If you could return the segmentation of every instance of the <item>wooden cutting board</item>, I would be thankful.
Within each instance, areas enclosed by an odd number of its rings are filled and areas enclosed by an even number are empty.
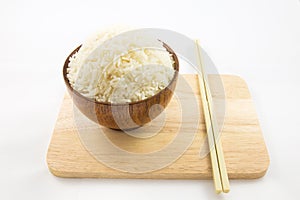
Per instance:
[[[138,178],[161,179],[207,179],[212,178],[212,172],[209,154],[200,156],[199,151],[208,152],[204,119],[202,113],[198,83],[196,75],[188,74],[183,77],[191,87],[193,91],[179,91],[180,87],[175,88],[177,93],[182,92],[183,96],[192,93],[200,107],[199,109],[200,116],[195,115],[195,110],[183,111],[184,112],[191,112],[187,120],[182,120],[179,113],[185,108],[178,103],[178,98],[173,97],[165,112],[165,121],[164,126],[156,135],[146,138],[137,138],[121,132],[100,127],[103,133],[96,133],[89,138],[85,138],[89,133],[79,134],[77,126],[74,119],[74,108],[70,97],[67,93],[64,98],[49,147],[47,157],[48,167],[52,174],[59,177],[98,178]],[[221,137],[228,174],[230,179],[252,179],[262,177],[267,171],[269,164],[269,158],[255,110],[253,103],[246,84],[242,79],[236,76],[228,75],[222,75],[221,79],[223,83],[226,99],[225,103],[226,107],[226,113],[222,115],[224,119],[224,123],[222,127]],[[97,137],[102,134],[115,146],[127,152],[142,155],[149,155],[165,147],[176,138],[176,134],[181,123],[191,123],[191,120],[198,121],[199,125],[195,132],[193,139],[185,151],[172,162],[167,164],[161,169],[155,166],[147,159],[137,162],[133,168],[146,165],[155,170],[139,173],[123,170],[123,166],[127,164],[127,160],[123,160],[116,155],[103,154],[110,158],[120,160],[118,164],[122,169],[109,167],[106,162],[105,158],[99,159],[100,151],[98,148],[101,144],[97,145]],[[214,75],[210,75],[209,77],[213,98],[217,102],[221,100],[220,87],[215,86],[215,82],[218,77]],[[81,130],[86,128],[85,132],[89,131],[90,126],[83,123],[78,123],[82,125]],[[160,157],[162,164],[164,157]],[[157,122],[150,124],[155,126]]]

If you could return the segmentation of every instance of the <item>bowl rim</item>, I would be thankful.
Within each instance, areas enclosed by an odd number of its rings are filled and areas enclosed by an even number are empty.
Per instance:
[[[146,102],[150,99],[154,98],[158,96],[164,91],[169,88],[169,86],[173,84],[173,83],[177,78],[179,71],[179,63],[177,55],[175,53],[166,43],[162,42],[163,43],[163,47],[165,47],[167,51],[171,54],[174,61],[173,67],[175,71],[174,75],[168,86],[167,86],[154,95],[142,100],[132,102],[122,103],[121,103],[101,102],[96,100],[95,98],[90,98],[83,95],[72,87],[70,84],[69,80],[67,77],[67,71],[68,65],[70,61],[70,57],[74,55],[75,53],[79,51],[79,50],[82,46],[82,44],[72,51],[66,59],[64,63],[63,70],[63,75],[64,81],[67,87],[72,93],[73,94],[75,94],[81,98],[82,98],[93,103],[102,105],[119,106],[124,106],[137,104],[141,103]]]

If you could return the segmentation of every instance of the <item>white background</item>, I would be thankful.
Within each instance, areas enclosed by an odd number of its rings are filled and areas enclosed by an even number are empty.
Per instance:
[[[205,1],[169,1],[157,0],[143,1],[82,1],[30,1],[0,0],[0,90],[1,94],[0,127],[0,199],[73,199],[168,199],[295,199],[300,186],[299,179],[300,160],[299,156],[300,120],[299,114],[300,108],[300,81],[299,77],[300,59],[300,4],[299,0]],[[221,73],[241,75],[246,81],[252,94],[271,159],[270,167],[265,177],[257,180],[232,180],[230,194],[218,196],[214,194],[212,180],[206,180],[114,180],[92,179],[63,179],[55,177],[48,171],[45,158],[54,125],[65,90],[61,72],[63,63],[67,55],[90,34],[107,25],[122,23],[142,27],[164,28],[173,30],[194,38],[200,38],[203,46],[215,63]]]

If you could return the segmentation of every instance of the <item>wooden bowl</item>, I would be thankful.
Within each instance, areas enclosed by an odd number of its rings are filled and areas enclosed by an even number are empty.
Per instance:
[[[69,93],[72,98],[74,103],[79,110],[87,117],[91,120],[103,126],[114,129],[123,130],[127,129],[131,129],[139,127],[149,122],[160,114],[168,104],[173,96],[173,92],[176,86],[178,76],[179,66],[178,58],[172,49],[164,43],[164,46],[170,54],[171,52],[174,62],[175,62],[173,66],[175,70],[174,76],[168,86],[155,95],[143,100],[129,103],[120,103],[120,104],[104,102],[98,102],[94,99],[86,97],[82,95],[78,92],[72,88],[67,77],[67,70],[69,62],[69,58],[79,50],[81,46],[77,47],[67,58],[64,64],[63,69],[63,75],[66,86]],[[151,116],[148,115],[151,108]],[[157,104],[161,105],[152,107],[152,106]]]

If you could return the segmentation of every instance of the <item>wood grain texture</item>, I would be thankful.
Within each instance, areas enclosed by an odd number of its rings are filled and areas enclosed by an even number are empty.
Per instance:
[[[200,120],[199,129],[192,143],[182,156],[169,166],[159,170],[147,173],[128,173],[115,170],[105,166],[94,158],[85,148],[82,143],[76,130],[73,118],[72,101],[67,94],[63,101],[47,154],[47,161],[49,169],[55,176],[64,177],[93,178],[138,178],[161,179],[208,179],[212,178],[211,164],[209,155],[201,159],[199,157],[199,150],[201,146],[205,147],[206,129],[205,131],[204,117],[200,115]],[[229,179],[252,179],[262,177],[267,171],[269,164],[269,158],[252,100],[245,82],[240,77],[229,75],[222,75],[222,79],[225,91],[226,99],[226,113],[221,138]],[[171,114],[166,117],[170,122],[162,129],[162,133],[146,140],[138,140],[125,134],[117,134],[112,130],[105,133],[108,139],[117,146],[130,152],[143,153],[154,151],[161,148],[174,138],[174,133],[178,128],[178,124],[180,124],[180,114],[177,113],[178,107],[177,103],[173,98],[167,108],[166,112]],[[184,75],[185,78],[193,88],[199,103],[201,103],[198,82],[196,75]],[[215,102],[220,100],[218,90],[214,90],[215,76],[209,76],[209,81],[212,88],[212,94]]]

